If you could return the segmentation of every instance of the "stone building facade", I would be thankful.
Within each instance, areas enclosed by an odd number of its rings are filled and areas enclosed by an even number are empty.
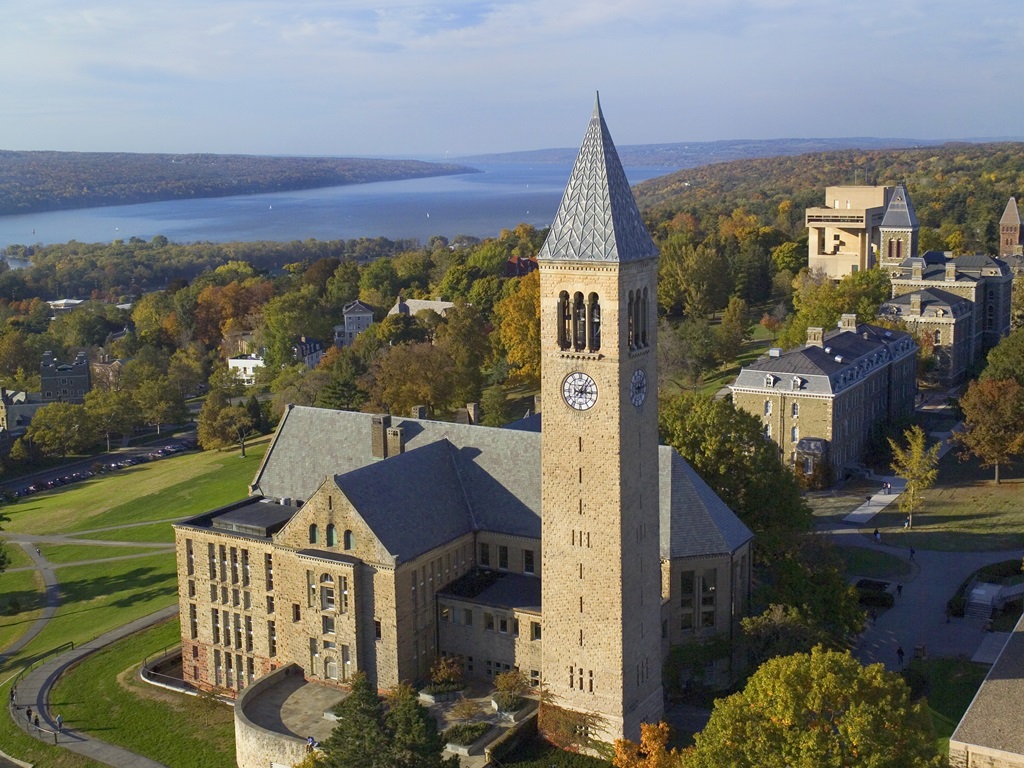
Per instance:
[[[768,356],[742,369],[731,389],[736,406],[762,419],[766,435],[778,444],[783,460],[808,476],[818,471],[818,463],[825,455],[835,478],[862,461],[864,448],[877,425],[900,422],[912,414],[916,392],[916,343],[908,333],[867,324],[858,324],[854,314],[843,315],[839,329],[826,333],[820,328],[809,328],[807,344],[792,351],[771,350]]]
[[[45,351],[40,367],[41,385],[41,401],[45,403],[58,402],[83,403],[85,396],[91,389],[90,366],[85,353],[80,351],[73,362],[62,363],[49,351]]]
[[[880,243],[880,229],[886,209],[893,195],[894,187],[858,186],[835,186],[825,188],[825,206],[808,208],[805,213],[805,224],[808,230],[808,253],[810,270],[823,270],[831,279],[838,280],[849,274],[877,266]]]
[[[559,706],[601,714],[607,726],[598,738],[638,737],[640,721],[661,717],[661,665],[671,645],[712,634],[733,635],[749,602],[752,534],[672,449],[657,444],[654,361],[657,254],[648,240],[598,107],[558,215],[571,231],[556,225],[541,255],[545,414],[502,428],[289,406],[244,501],[175,524],[185,679],[198,687],[235,695],[263,675],[296,663],[308,679],[341,686],[358,670],[381,689],[424,680],[438,655],[456,656],[468,677],[486,680],[513,667],[548,686]],[[732,658],[718,663],[711,677],[725,685],[733,678]],[[685,592],[689,572],[701,592]]]

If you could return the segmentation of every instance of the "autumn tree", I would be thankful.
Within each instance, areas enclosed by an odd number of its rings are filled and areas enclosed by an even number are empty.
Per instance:
[[[431,412],[445,410],[451,405],[455,386],[454,377],[450,359],[443,349],[428,343],[400,345],[386,349],[374,359],[367,374],[359,381],[369,394],[369,399],[373,406],[392,413],[408,414],[415,405],[426,405]]]
[[[683,751],[681,768],[789,768],[793,766],[831,766],[835,768],[937,768],[944,763],[936,751],[935,740],[926,703],[912,701],[910,689],[900,676],[886,671],[881,663],[864,667],[847,652],[829,651],[819,647],[809,652],[771,659],[762,665],[750,678],[742,691],[716,701],[709,723],[695,738],[694,746]]]
[[[142,415],[136,401],[128,390],[100,389],[93,389],[85,395],[85,407],[94,429],[105,437],[107,450],[110,450],[111,434],[118,434],[126,441],[134,429],[142,423]]]
[[[664,721],[657,724],[649,723],[641,723],[641,737],[639,745],[627,739],[616,739],[614,746],[615,753],[612,762],[614,768],[676,768],[679,764],[680,756],[679,751],[666,749],[671,734],[669,726]]]
[[[927,448],[927,437],[921,426],[915,425],[905,431],[903,437],[907,447],[889,437],[888,441],[894,457],[890,468],[907,483],[898,500],[899,510],[907,515],[909,527],[913,527],[913,515],[922,502],[922,494],[935,483],[938,474],[939,442]]]
[[[456,403],[479,402],[483,383],[482,367],[489,351],[486,322],[479,309],[460,300],[448,311],[446,321],[437,328],[436,343],[451,361],[454,389],[453,398]]]
[[[963,430],[954,432],[953,439],[962,446],[962,456],[973,455],[981,461],[983,467],[995,467],[994,483],[999,484],[999,468],[1024,452],[1024,387],[1013,378],[1001,379],[985,378],[971,383],[959,403],[964,416]]]
[[[27,431],[27,436],[45,455],[65,457],[69,454],[85,452],[93,443],[96,435],[93,423],[84,405],[61,402],[55,402],[44,405],[35,412]]]
[[[540,283],[539,270],[518,279],[518,288],[511,294],[497,303],[494,309],[494,318],[499,346],[503,349],[510,367],[510,379],[514,382],[538,387],[540,380]]]
[[[156,428],[159,436],[163,424],[179,423],[188,419],[188,411],[180,388],[170,376],[163,376],[143,382],[131,393],[142,421]]]
[[[981,376],[982,379],[1012,379],[1024,387],[1024,328],[1018,328],[1013,331],[990,350],[987,356],[986,366]]]

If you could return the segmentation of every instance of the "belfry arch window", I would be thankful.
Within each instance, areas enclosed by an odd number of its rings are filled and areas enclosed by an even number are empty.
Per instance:
[[[634,304],[635,300],[633,291],[629,291],[628,296],[627,321],[627,341],[629,349],[634,349],[636,346],[634,319]]]
[[[557,308],[558,318],[558,337],[557,342],[560,349],[565,350],[569,349],[571,345],[571,310],[569,300],[569,295],[567,291],[560,291]]]
[[[597,293],[591,293],[588,298],[587,313],[587,347],[590,352],[597,352],[600,348],[600,333],[601,313],[599,299]]]
[[[586,310],[586,306],[582,292],[575,292],[573,299],[573,346],[576,351],[583,351],[586,347],[587,314]]]
[[[645,286],[643,290],[640,311],[640,320],[639,324],[640,330],[640,345],[644,347],[648,346],[648,290]]]

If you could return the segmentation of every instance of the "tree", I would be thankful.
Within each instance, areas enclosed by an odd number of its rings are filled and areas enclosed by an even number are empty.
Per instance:
[[[402,345],[387,348],[373,360],[368,374],[360,380],[370,396],[370,401],[375,408],[380,408],[391,413],[408,414],[415,405],[425,405],[432,411],[445,410],[451,405],[454,391],[454,374],[451,360],[444,350],[428,343]]]
[[[171,424],[185,421],[188,417],[188,411],[181,390],[169,375],[145,381],[132,393],[141,418],[145,423],[155,426],[159,435],[163,423]]]
[[[913,527],[913,515],[922,502],[922,494],[935,483],[938,473],[938,454],[941,446],[937,443],[929,448],[927,447],[927,437],[921,426],[915,425],[905,431],[903,436],[906,443],[906,448],[891,438],[887,439],[893,454],[891,467],[897,476],[905,480],[906,484],[904,491],[899,495],[899,510],[907,515],[909,527]]]
[[[514,292],[497,303],[494,308],[494,319],[499,344],[504,349],[510,368],[510,380],[536,387],[540,380],[540,294],[539,270],[518,279],[518,286]]]
[[[458,768],[459,760],[456,755],[445,759],[442,755],[446,744],[437,729],[436,723],[426,708],[419,703],[417,694],[412,687],[401,683],[388,697],[389,707],[384,721],[390,737],[391,765],[395,768]]]
[[[59,402],[55,402],[43,406],[36,411],[27,430],[27,436],[45,455],[66,457],[68,453],[81,453],[88,449],[95,440],[95,430],[91,419],[84,405]]]
[[[831,768],[937,768],[943,763],[936,751],[928,709],[923,702],[912,703],[910,689],[898,674],[887,672],[880,663],[864,667],[846,652],[829,651],[818,647],[809,652],[776,658],[765,663],[752,675],[742,691],[717,701],[707,726],[695,737],[695,745],[683,752],[682,768],[788,768],[792,766],[827,766]]]
[[[981,379],[1012,379],[1024,387],[1024,328],[1018,328],[1012,332],[989,351],[985,368],[981,375]]]
[[[482,414],[481,421],[484,426],[500,427],[506,425],[513,419],[513,415],[507,392],[499,385],[494,385],[483,390],[480,403]]]
[[[451,360],[454,383],[453,400],[458,403],[479,402],[483,381],[482,367],[489,351],[485,319],[477,308],[460,300],[448,311],[447,322],[438,327],[436,343],[447,355]]]
[[[142,416],[138,406],[131,393],[126,390],[113,390],[93,389],[85,395],[85,408],[96,431],[105,436],[107,449],[109,452],[111,435],[118,434],[126,441],[134,429],[142,423]]]
[[[806,267],[808,263],[808,250],[806,244],[799,244],[795,242],[785,242],[771,250],[771,260],[775,271],[787,270],[794,274],[798,273],[801,269]]]
[[[752,666],[757,667],[769,659],[806,651],[819,644],[827,644],[830,638],[804,616],[802,609],[789,605],[771,604],[764,612],[756,616],[744,617],[740,622]]]
[[[996,379],[986,378],[971,383],[960,401],[960,407],[964,415],[963,430],[954,433],[953,439],[963,447],[962,458],[969,454],[980,459],[983,467],[995,467],[995,483],[999,484],[999,467],[1024,451],[1024,388],[1014,379]]]
[[[390,739],[385,726],[382,702],[367,680],[365,674],[360,671],[353,678],[350,694],[337,707],[338,721],[329,738],[322,743],[325,765],[329,768],[392,768]]]
[[[223,408],[219,413],[214,428],[225,444],[236,443],[240,446],[240,454],[241,458],[246,458],[246,439],[256,434],[256,423],[246,406],[234,405]]]
[[[747,318],[748,306],[746,301],[739,297],[735,296],[730,299],[720,324],[714,328],[714,336],[717,359],[722,363],[726,363],[736,358],[740,351],[743,342],[749,335],[750,324]]]
[[[615,753],[612,763],[615,768],[674,768],[678,765],[680,756],[677,750],[666,750],[670,734],[670,728],[665,722],[656,724],[648,723],[641,723],[641,739],[638,745],[626,739],[617,739],[614,744]]]
[[[698,386],[706,372],[715,366],[715,337],[709,321],[702,317],[688,317],[674,329],[666,317],[659,320],[658,354],[660,386],[677,380],[690,387]]]

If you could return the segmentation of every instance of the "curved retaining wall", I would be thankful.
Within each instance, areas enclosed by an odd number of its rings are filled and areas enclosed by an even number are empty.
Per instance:
[[[257,698],[261,692],[275,685],[286,677],[303,674],[303,669],[294,663],[258,679],[245,688],[235,703],[234,716],[236,747],[236,761],[238,768],[266,768],[272,765],[295,766],[306,757],[306,740],[271,731],[252,722],[246,714],[247,705]]]

